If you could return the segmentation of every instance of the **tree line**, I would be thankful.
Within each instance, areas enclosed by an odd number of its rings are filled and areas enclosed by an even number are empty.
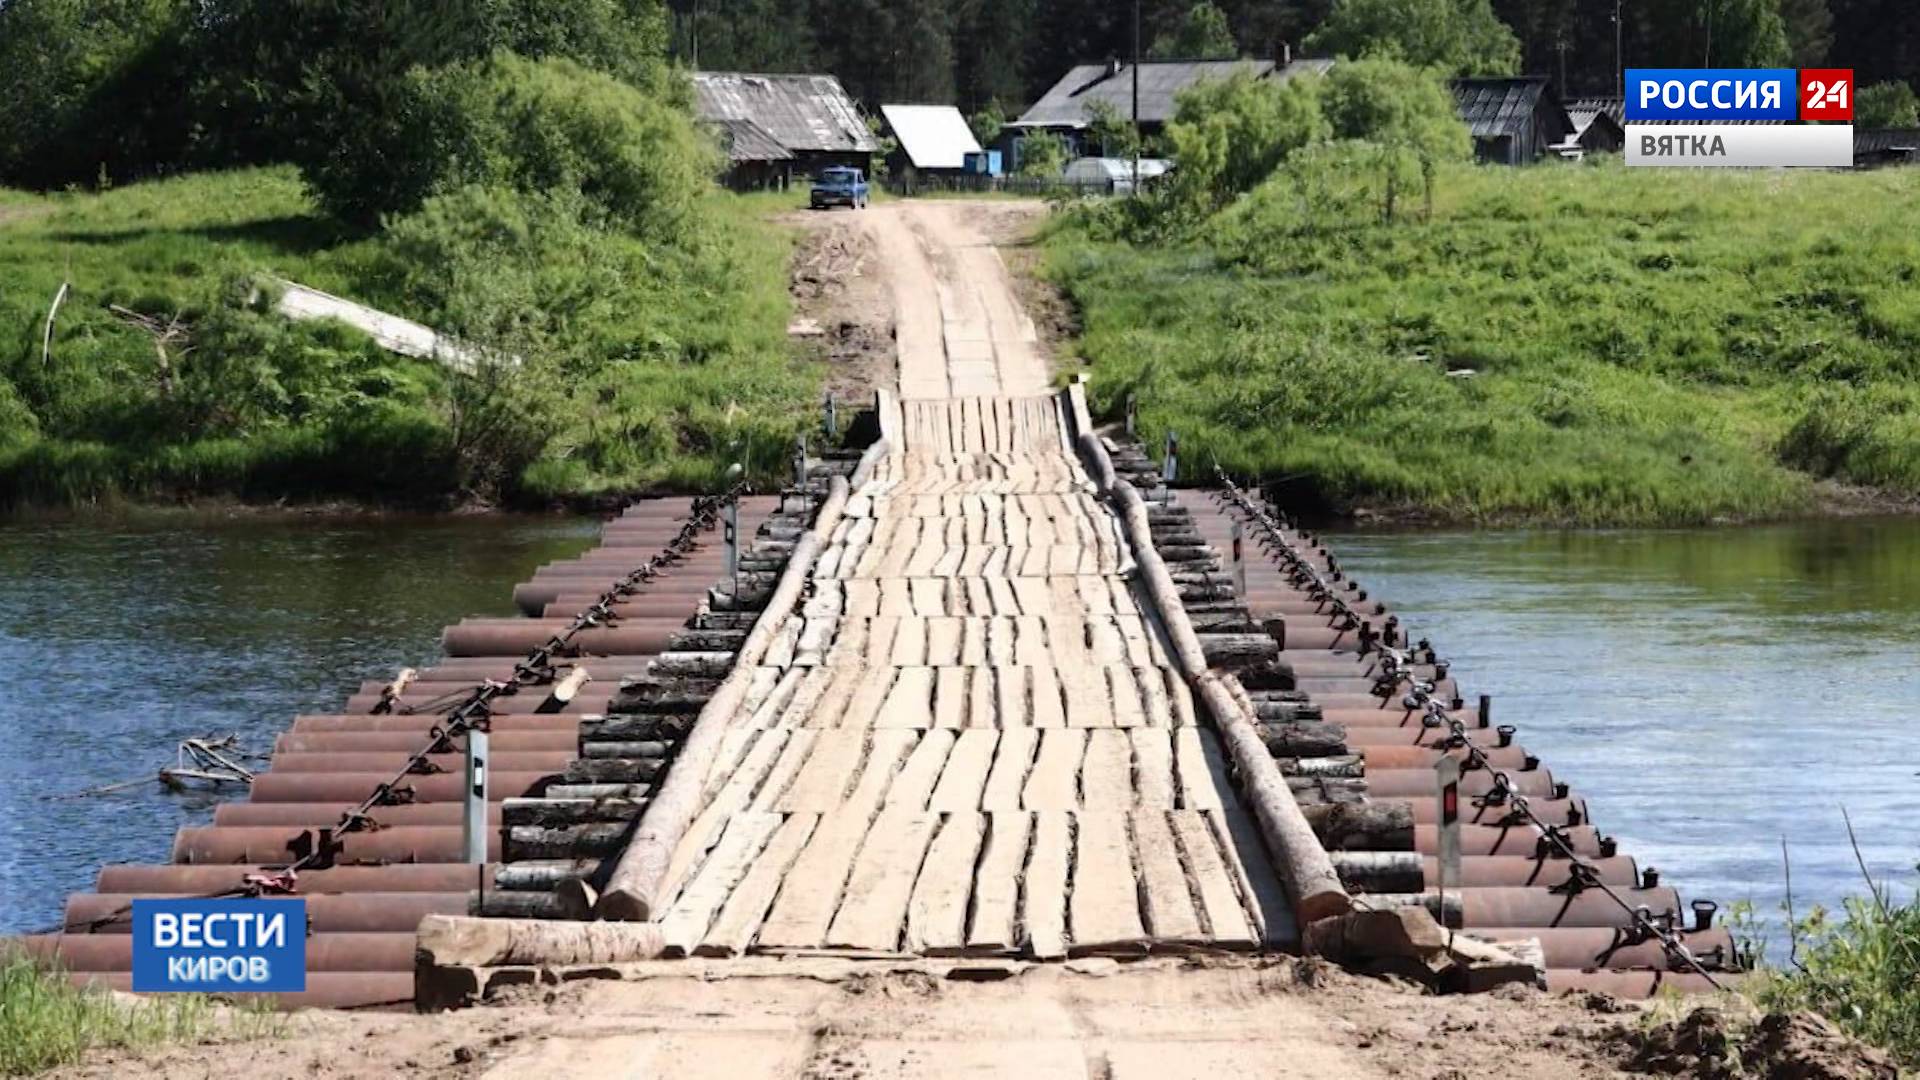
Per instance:
[[[1357,54],[1362,46],[1390,40],[1412,62],[1438,62],[1457,73],[1546,74],[1566,96],[1614,93],[1621,67],[1852,66],[1863,84],[1892,81],[1920,87],[1920,7],[1903,0],[1423,0],[1139,0],[1139,49],[1148,56],[1276,56],[1283,42],[1318,55]],[[866,101],[952,102],[970,113],[994,107],[1015,115],[1075,64],[1130,57],[1135,47],[1133,4],[1108,0],[671,0],[672,50],[684,62],[715,70],[820,70],[838,75],[853,94]]]

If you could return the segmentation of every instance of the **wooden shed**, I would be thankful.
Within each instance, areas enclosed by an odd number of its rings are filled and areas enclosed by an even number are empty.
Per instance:
[[[1486,163],[1518,165],[1531,163],[1552,152],[1554,146],[1565,143],[1575,135],[1572,120],[1544,76],[1488,78],[1465,78],[1453,80],[1452,87],[1462,120],[1468,125],[1473,139],[1476,160]]]

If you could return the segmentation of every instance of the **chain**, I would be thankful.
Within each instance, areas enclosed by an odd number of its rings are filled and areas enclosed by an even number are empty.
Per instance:
[[[1565,890],[1569,897],[1589,888],[1597,889],[1618,905],[1630,920],[1629,940],[1614,943],[1607,951],[1656,939],[1669,959],[1702,976],[1714,989],[1724,989],[1704,963],[1696,957],[1673,926],[1673,912],[1656,915],[1645,905],[1631,904],[1603,879],[1597,867],[1576,852],[1562,827],[1541,820],[1505,770],[1495,766],[1483,747],[1473,740],[1465,723],[1432,695],[1436,684],[1419,678],[1405,652],[1388,645],[1378,649],[1381,660],[1376,693],[1407,685],[1404,707],[1420,714],[1423,729],[1447,729],[1447,738],[1428,745],[1444,753],[1456,748],[1465,750],[1465,769],[1485,769],[1493,780],[1487,803],[1507,806],[1507,822],[1523,822],[1537,832],[1541,857],[1551,855],[1568,861],[1572,867]],[[1355,624],[1359,615],[1338,598],[1319,570],[1286,538],[1280,526],[1216,465],[1224,501],[1230,502],[1259,527],[1271,553],[1288,569],[1290,581]],[[1420,644],[1431,662],[1436,662],[1430,645]]]
[[[244,878],[243,885],[198,896],[204,899],[296,892],[298,873],[324,865],[332,858],[331,837],[379,827],[372,813],[379,807],[410,802],[414,794],[407,778],[439,771],[429,757],[450,750],[453,741],[474,730],[485,731],[490,723],[492,702],[525,686],[548,681],[554,658],[567,654],[573,638],[586,629],[614,622],[613,606],[682,558],[701,534],[717,524],[721,511],[750,490],[742,481],[721,494],[696,497],[687,520],[660,552],[628,572],[559,632],[515,665],[513,676],[506,680],[485,680],[466,692],[462,701],[431,727],[427,743],[412,753],[390,782],[382,783],[355,808],[343,812],[338,823],[314,838],[307,852],[288,865]],[[35,933],[93,932],[131,911],[130,903],[93,919],[59,924]]]

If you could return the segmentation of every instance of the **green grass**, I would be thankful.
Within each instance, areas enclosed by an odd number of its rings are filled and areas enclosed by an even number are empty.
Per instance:
[[[131,1002],[98,989],[74,987],[61,973],[11,950],[0,950],[0,1075],[26,1075],[77,1062],[89,1051],[114,1048],[137,1049],[167,1042],[203,1042],[222,1035],[255,1039],[278,1034],[282,1027],[280,1018],[257,1007],[222,1013],[201,995],[164,995]]]
[[[820,372],[790,351],[785,269],[793,238],[764,222],[771,201],[716,193],[704,200],[696,237],[678,248],[649,244],[627,233],[586,224],[575,204],[483,192],[371,235],[346,230],[317,211],[291,168],[199,174],[94,193],[39,196],[0,191],[0,504],[68,504],[229,494],[251,499],[354,498],[421,505],[478,497],[531,503],[651,489],[709,489],[734,459],[767,476],[784,468],[793,436],[810,425]],[[527,359],[523,373],[484,384],[452,377],[432,364],[390,355],[346,327],[287,323],[266,309],[273,277],[291,279],[391,311]],[[113,314],[115,305],[183,326],[163,369],[152,338]],[[50,301],[64,279],[72,289],[58,315],[51,358],[43,358],[40,339]]]
[[[1150,243],[1112,239],[1117,210],[1069,214],[1048,236],[1048,272],[1079,306],[1097,406],[1111,416],[1133,392],[1149,439],[1177,430],[1186,461],[1273,480],[1299,505],[1322,509],[1374,507],[1459,519],[1618,523],[1680,523],[1793,515],[1818,508],[1815,478],[1828,477],[1906,497],[1920,491],[1920,232],[1911,227],[1920,171],[1865,173],[1630,170],[1613,165],[1519,169],[1457,167],[1441,171],[1431,220],[1418,220],[1419,198],[1403,198],[1401,220],[1382,224],[1365,177],[1345,174],[1319,188],[1298,185],[1286,171],[1211,219]]]
[[[1765,956],[1760,924],[1748,907],[1737,907],[1729,924],[1759,964],[1757,972],[1743,983],[1740,992],[1764,1009],[1787,1012],[1809,1010],[1826,1016],[1852,1035],[1891,1052],[1905,1069],[1920,1070],[1920,969],[1920,898],[1898,905],[1884,886],[1871,882],[1869,896],[1848,898],[1837,915],[1818,908],[1791,922],[1792,949],[1787,957]]]

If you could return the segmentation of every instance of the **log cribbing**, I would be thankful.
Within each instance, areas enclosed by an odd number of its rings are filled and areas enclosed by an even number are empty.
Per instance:
[[[1302,928],[1317,920],[1346,913],[1354,906],[1327,853],[1300,808],[1260,734],[1251,701],[1233,678],[1216,674],[1207,663],[1206,652],[1182,605],[1180,589],[1154,547],[1147,503],[1133,484],[1118,481],[1114,465],[1093,429],[1082,379],[1066,389],[1078,445],[1101,494],[1114,502],[1129,537],[1142,583],[1166,630],[1172,654],[1182,674],[1213,717],[1294,906],[1296,920]]]

